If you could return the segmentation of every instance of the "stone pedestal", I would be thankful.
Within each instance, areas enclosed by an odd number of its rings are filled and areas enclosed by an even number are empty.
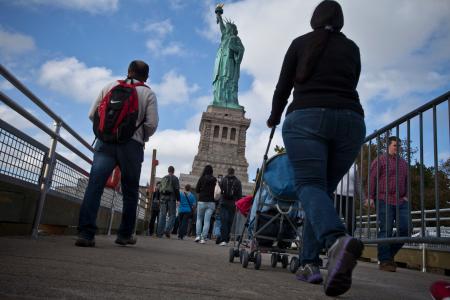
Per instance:
[[[246,132],[252,120],[245,118],[245,110],[226,108],[209,105],[207,111],[203,113],[199,128],[201,135],[197,155],[195,156],[190,174],[181,174],[180,177],[182,187],[188,183],[194,187],[205,166],[209,164],[213,167],[214,172],[214,176],[222,175],[226,176],[228,168],[232,167],[235,171],[235,176],[241,180],[243,188],[243,194],[251,194],[253,190],[253,183],[248,183],[249,177],[247,172],[248,164],[245,157],[246,137]]]

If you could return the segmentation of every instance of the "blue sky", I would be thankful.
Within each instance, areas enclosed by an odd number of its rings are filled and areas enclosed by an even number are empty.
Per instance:
[[[151,150],[156,147],[160,163],[157,174],[164,175],[168,165],[175,165],[177,174],[191,171],[193,158],[197,152],[201,114],[212,100],[211,81],[214,61],[220,37],[214,14],[215,2],[206,0],[167,1],[147,0],[28,0],[0,1],[0,62],[87,140],[92,141],[94,136],[87,115],[91,103],[101,88],[110,81],[125,77],[129,61],[141,58],[150,64],[150,78],[148,82],[158,97],[160,124],[157,132],[147,145],[141,183],[149,179]],[[344,33],[359,45],[362,59],[362,72],[358,89],[365,112],[368,133],[380,128],[450,89],[450,1],[400,0],[396,1],[342,0],[345,18]],[[260,165],[269,133],[264,123],[270,112],[271,99],[285,51],[295,37],[310,31],[309,22],[313,10],[319,1],[279,0],[245,0],[241,1],[225,1],[224,16],[235,22],[246,50],[241,67],[239,102],[245,106],[247,117],[253,120],[248,132],[246,156],[249,163],[249,177],[253,178],[256,168]],[[450,157],[447,103],[438,108],[439,159]],[[48,138],[0,103],[0,117],[48,145]],[[0,89],[51,126],[51,120],[0,78]],[[59,151],[73,160],[80,160],[60,146]],[[279,130],[274,139],[274,144],[283,145]],[[428,142],[426,153],[433,153]]]

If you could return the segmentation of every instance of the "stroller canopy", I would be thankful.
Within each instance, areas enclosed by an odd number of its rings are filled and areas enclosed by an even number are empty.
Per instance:
[[[269,159],[266,164],[263,176],[263,182],[268,186],[270,194],[274,197],[279,199],[290,200],[296,201],[297,197],[295,190],[294,181],[294,176],[293,169],[288,158],[286,153],[281,153],[283,154],[278,154]]]

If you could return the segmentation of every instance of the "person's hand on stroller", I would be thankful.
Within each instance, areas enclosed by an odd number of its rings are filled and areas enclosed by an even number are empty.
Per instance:
[[[280,118],[276,118],[271,115],[266,122],[266,126],[267,124],[268,128],[272,128],[278,125],[279,123],[280,125]]]
[[[270,117],[266,122],[266,124],[268,128],[272,128],[278,124],[274,124],[271,120]]]

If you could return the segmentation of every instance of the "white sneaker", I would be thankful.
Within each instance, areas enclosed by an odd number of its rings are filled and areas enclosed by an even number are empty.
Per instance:
[[[200,244],[205,244],[207,242],[203,239],[201,239],[200,242]]]
[[[221,246],[227,246],[227,242],[224,241],[219,244]]]
[[[198,236],[195,238],[195,242],[199,242],[201,238],[199,237],[201,236]]]

